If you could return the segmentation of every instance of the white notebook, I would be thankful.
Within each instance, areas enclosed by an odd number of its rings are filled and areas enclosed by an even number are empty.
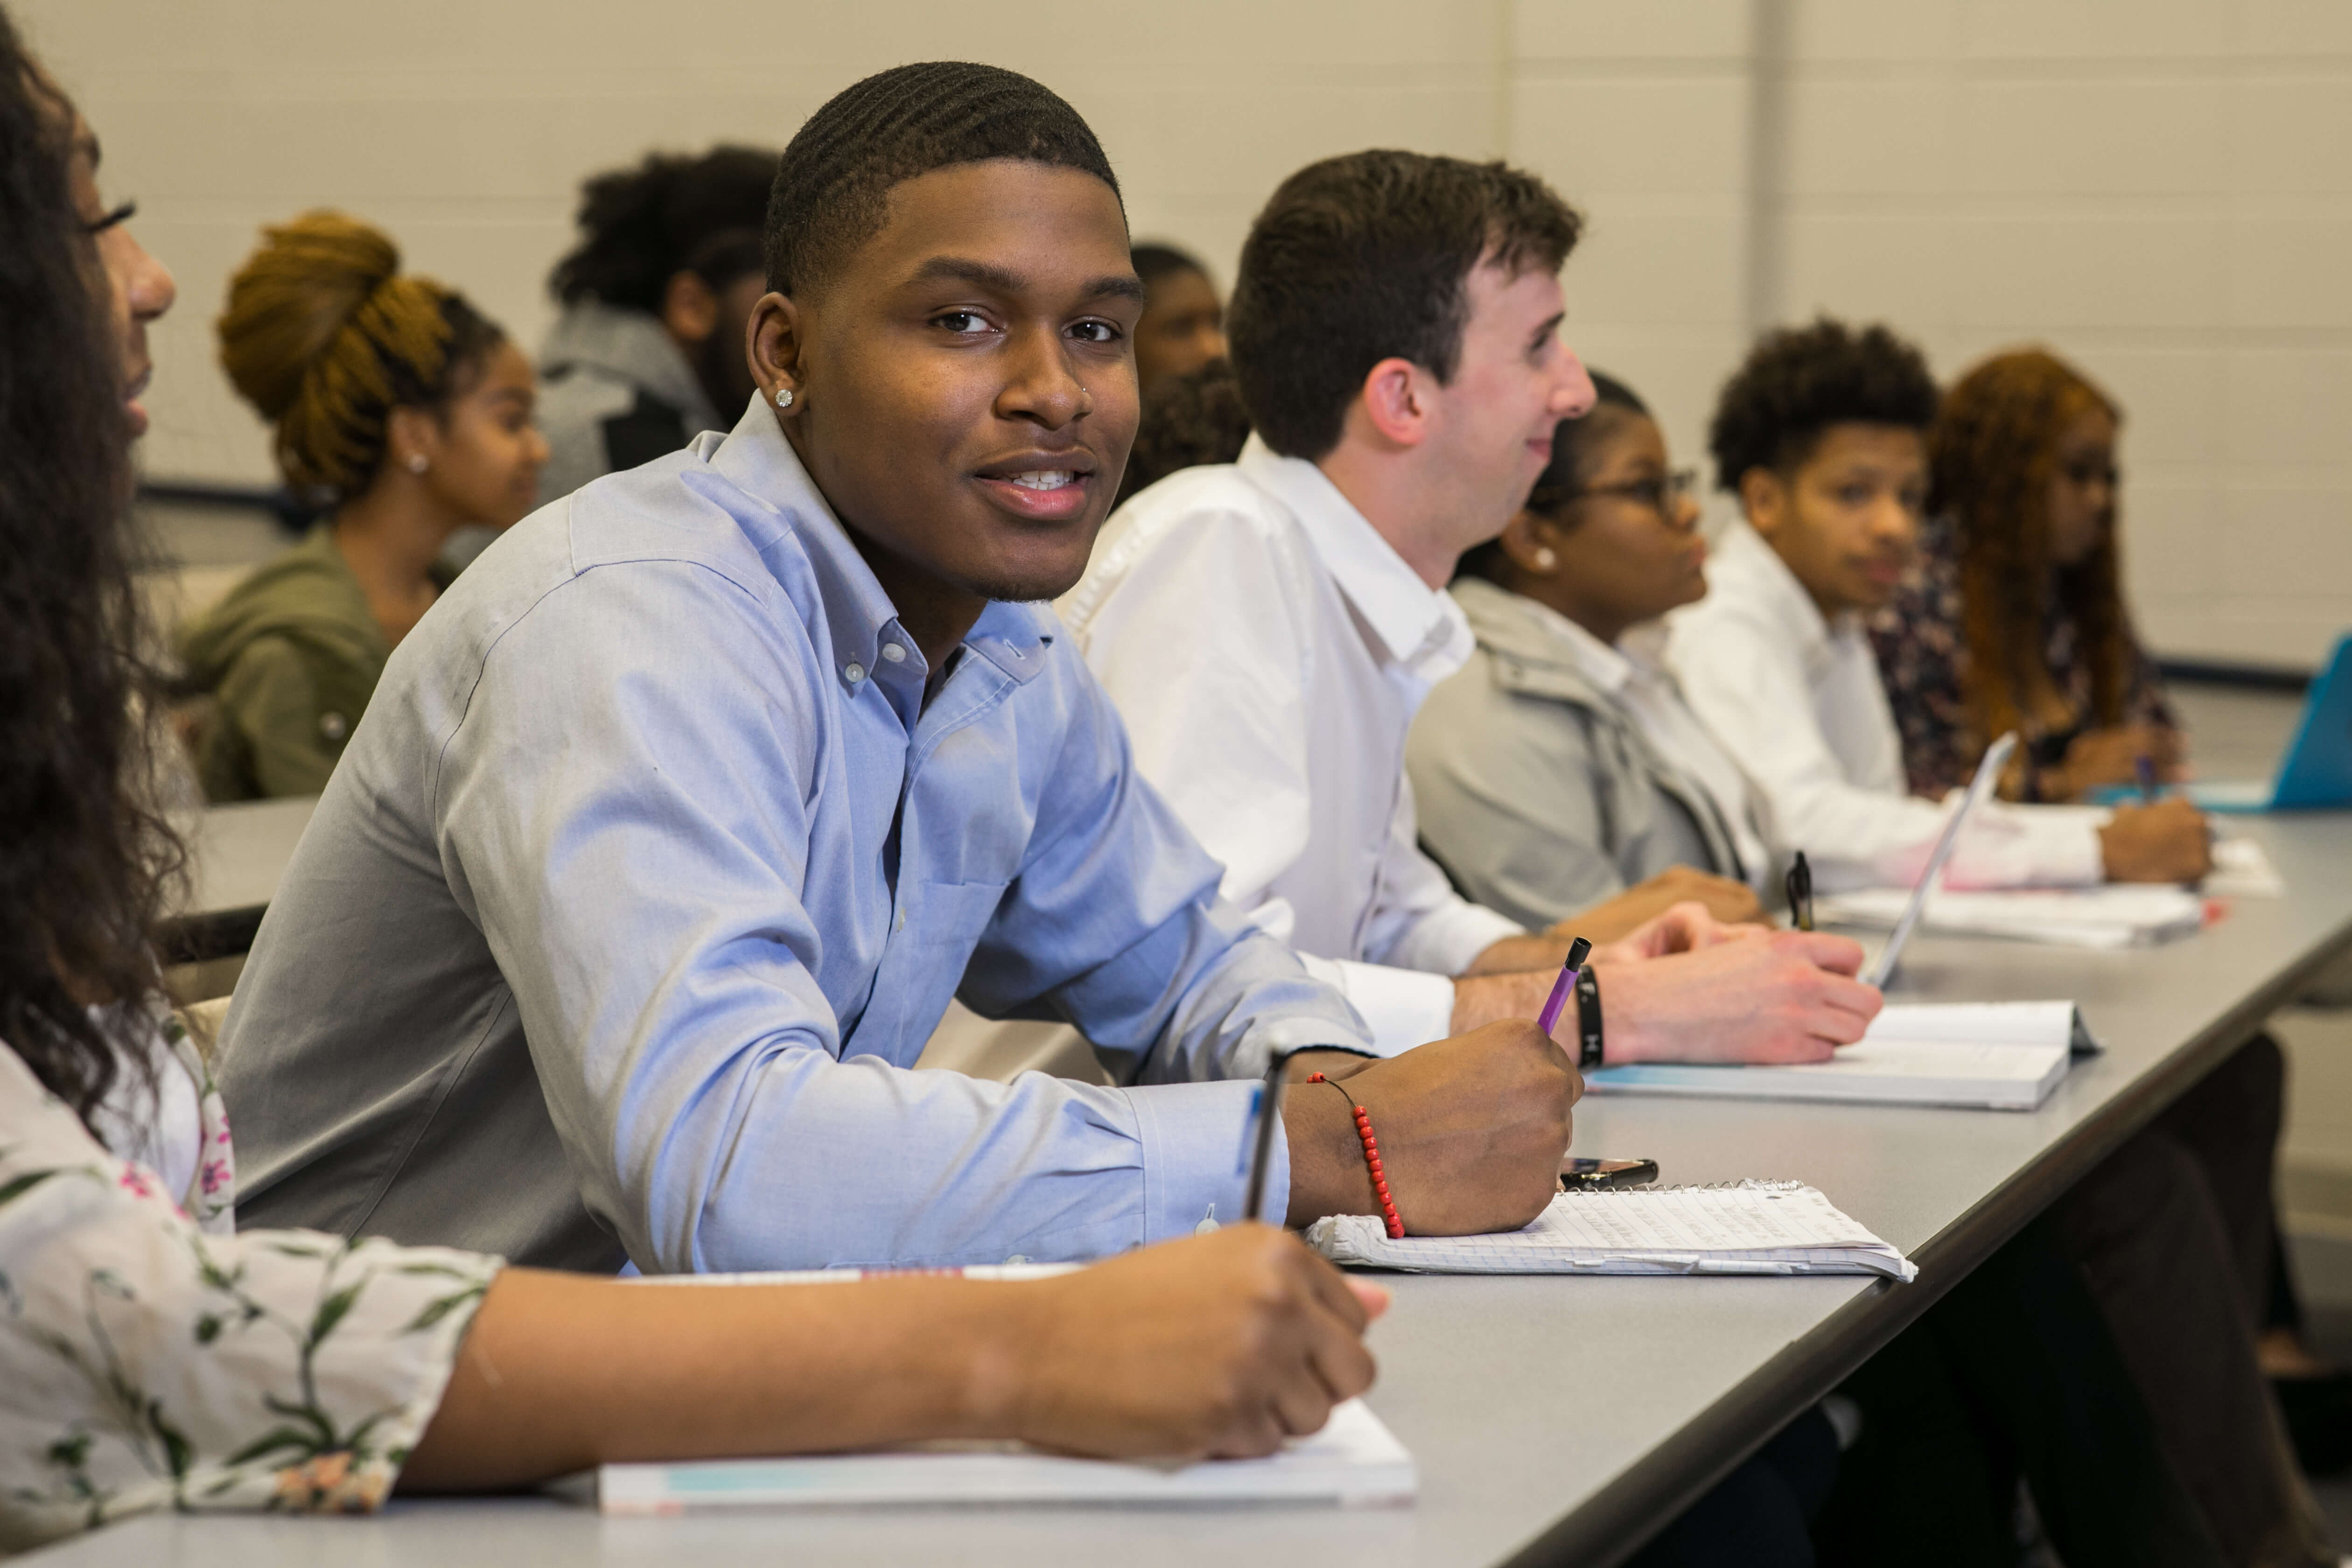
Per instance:
[[[2073,1056],[2098,1049],[2072,1003],[2061,1002],[1886,1005],[1862,1040],[1840,1049],[1825,1063],[1794,1065],[1642,1063],[1592,1069],[1585,1075],[1589,1090],[1605,1093],[1643,1093],[1926,1105],[2029,1111],[2040,1106],[2068,1071]]]
[[[1903,1255],[1836,1208],[1817,1190],[1801,1183],[1748,1181],[1717,1185],[1581,1190],[1559,1194],[1532,1224],[1517,1232],[1454,1237],[1389,1237],[1379,1215],[1339,1215],[1318,1220],[1306,1232],[1307,1241],[1334,1262],[1418,1272],[1540,1274],[1877,1274],[1909,1282],[1918,1271]]]
[[[871,1453],[679,1463],[610,1464],[558,1483],[553,1489],[610,1515],[665,1515],[708,1510],[891,1507],[917,1505],[1189,1504],[1281,1502],[1366,1505],[1410,1501],[1417,1493],[1417,1470],[1410,1453],[1360,1398],[1336,1405],[1325,1428],[1264,1458],[1160,1464],[1083,1458],[1045,1453],[1014,1443],[942,1442]]]
[[[1926,903],[1920,929],[1941,933],[1993,936],[2050,944],[2113,949],[2155,944],[2194,934],[2202,925],[2205,901],[2198,893],[2169,885],[2110,884],[2095,888],[1979,891],[1937,890]],[[1819,898],[1815,916],[1821,924],[1893,928],[1910,895],[1901,889],[1864,889]]]

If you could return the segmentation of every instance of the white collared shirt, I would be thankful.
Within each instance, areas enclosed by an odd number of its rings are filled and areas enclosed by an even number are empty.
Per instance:
[[[1406,730],[1430,688],[1460,668],[1474,644],[1452,596],[1428,586],[1312,462],[1276,456],[1254,436],[1236,464],[1184,470],[1138,494],[1108,522],[1087,575],[1059,606],[1087,661],[1121,711],[1141,772],[1226,870],[1221,890],[1343,988],[1388,1053],[1449,1033],[1454,976],[1496,940],[1524,933],[1511,920],[1463,900],[1418,847],[1415,814],[1402,763]]]
[[[1897,732],[1869,641],[1852,614],[1829,622],[1779,554],[1743,521],[1729,528],[1708,562],[1708,596],[1669,616],[1667,660],[1691,706],[1765,796],[1782,848],[1805,851],[1823,888],[1906,884],[1915,880],[1941,829],[1947,806],[1906,794]],[[2103,858],[2096,830],[2105,814],[2088,808],[2003,806],[1994,802],[1970,822],[1946,874],[1951,886],[2084,885],[2103,879]]]

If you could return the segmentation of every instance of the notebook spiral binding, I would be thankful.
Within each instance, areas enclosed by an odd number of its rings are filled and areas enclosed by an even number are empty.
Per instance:
[[[1684,1184],[1632,1187],[1577,1187],[1567,1189],[1565,1195],[1586,1197],[1621,1196],[1639,1194],[1651,1194],[1683,1192],[1728,1191],[1793,1192],[1804,1190],[1807,1184],[1801,1181],[1745,1178],[1737,1180],[1706,1184]]]

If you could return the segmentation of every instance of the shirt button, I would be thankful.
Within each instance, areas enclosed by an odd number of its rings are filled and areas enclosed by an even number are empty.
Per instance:
[[[884,643],[880,648],[881,657],[886,660],[894,664],[903,662],[906,657],[906,651],[902,646],[896,643]]]
[[[903,910],[899,910],[896,915],[893,927],[894,931],[902,931],[906,925],[906,918]]]
[[[854,685],[862,682],[866,675],[865,667],[854,662],[845,667],[844,673],[847,681]]]

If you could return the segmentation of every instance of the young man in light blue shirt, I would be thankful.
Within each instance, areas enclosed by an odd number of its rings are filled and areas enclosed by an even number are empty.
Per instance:
[[[1115,181],[1084,121],[1028,83],[959,120],[926,110],[922,67],[868,79],[827,104],[787,149],[771,209],[770,292],[753,313],[751,354],[761,393],[729,436],[591,486],[527,520],[483,557],[397,650],[259,934],[223,1046],[254,1221],[473,1246],[530,1262],[668,1271],[1096,1257],[1238,1215],[1252,1079],[1276,1050],[1373,1044],[1347,1002],[1217,897],[1219,870],[1133,769],[1116,713],[1040,605],[1076,580],[1112,495],[1138,415],[1129,332],[1141,306]],[[1564,1052],[1527,1022],[1499,1024],[1355,1072],[1406,1225],[1431,1233],[1516,1227],[1549,1200],[1579,1083]],[[1033,1077],[1007,1086],[909,1069],[952,994],[984,1014],[1061,1017],[1143,1060],[1135,1089],[1100,1089]],[[1345,1096],[1288,1091],[1267,1206],[1293,1222],[1377,1208]]]

